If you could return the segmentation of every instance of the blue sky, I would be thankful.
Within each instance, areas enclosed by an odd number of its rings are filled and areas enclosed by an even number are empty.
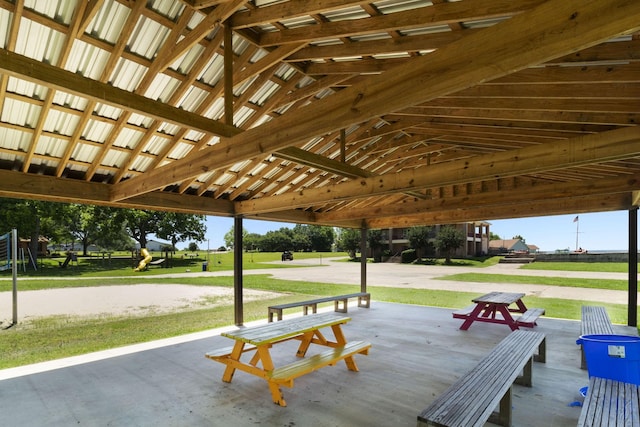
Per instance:
[[[582,214],[576,215],[566,215],[491,221],[490,231],[505,239],[509,239],[520,234],[528,244],[534,244],[544,251],[554,251],[558,249],[567,249],[574,250],[576,246],[576,233],[579,247],[592,251],[603,250],[621,250],[626,251],[628,247],[628,211],[615,211],[614,212]],[[209,248],[214,249],[224,245],[224,235],[233,227],[233,219],[209,216],[207,220],[207,236]],[[261,234],[284,227],[292,228],[294,224],[266,221],[244,220],[243,225],[248,232]],[[207,246],[207,241],[198,245],[204,250]],[[578,216],[578,221],[574,223],[575,216]]]

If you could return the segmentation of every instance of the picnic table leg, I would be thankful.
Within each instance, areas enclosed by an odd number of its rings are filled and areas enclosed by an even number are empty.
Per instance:
[[[269,372],[273,371],[274,367],[272,359],[269,352],[269,346],[259,346],[257,349],[257,354],[259,354],[263,369],[265,372]],[[270,390],[272,397],[274,403],[280,406],[285,407],[286,403],[281,390],[278,384],[271,381],[267,380],[268,386]]]
[[[296,356],[299,357],[304,357],[311,343],[314,336],[314,331],[310,331],[305,333],[300,338],[301,342],[297,351]]]
[[[243,352],[245,342],[237,341],[236,342],[229,358],[238,362]],[[236,369],[236,368],[230,365],[227,365],[223,374],[222,381],[229,383],[231,382]]]
[[[480,303],[477,303],[475,308],[469,314],[467,318],[463,323],[460,328],[462,330],[468,330],[468,329],[471,325],[478,317],[480,313],[485,307],[485,305]]]
[[[331,325],[335,337],[337,346],[342,346],[346,345],[346,339],[341,328],[341,324]],[[351,371],[358,372],[359,370],[353,356],[349,356],[344,359],[347,368]]]
[[[504,319],[504,323],[508,325],[511,329],[513,331],[518,330],[519,328],[516,321],[513,318],[510,311],[509,311],[508,307],[504,306],[497,306],[498,309],[502,315]]]
[[[517,309],[510,309],[511,312],[525,313],[527,310],[526,306],[522,300],[520,299],[519,299],[516,301]]]

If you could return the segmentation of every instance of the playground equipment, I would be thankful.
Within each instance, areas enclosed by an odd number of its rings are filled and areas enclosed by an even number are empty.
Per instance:
[[[138,267],[135,268],[134,271],[141,271],[145,269],[148,263],[149,264],[152,260],[152,256],[148,251],[146,248],[142,248],[140,252],[143,259],[139,262]]]

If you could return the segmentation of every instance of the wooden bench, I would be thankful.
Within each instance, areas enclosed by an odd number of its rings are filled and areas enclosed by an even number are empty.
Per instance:
[[[347,313],[348,299],[353,298],[358,298],[358,307],[366,308],[370,308],[370,293],[362,292],[336,296],[324,297],[310,300],[281,304],[268,307],[268,321],[273,323],[273,317],[275,313],[279,322],[283,317],[283,310],[286,309],[296,307],[303,307],[303,314],[305,315],[309,314],[309,309],[313,313],[317,313],[317,304],[334,301],[334,309],[336,312]]]
[[[581,335],[589,335],[594,334],[609,335],[613,335],[613,328],[605,307],[601,306],[582,306],[581,321]],[[587,368],[584,350],[581,344],[581,369],[585,369]]]
[[[504,426],[512,426],[512,387],[514,383],[532,387],[532,361],[546,362],[546,338],[542,332],[517,330],[512,332],[505,338],[470,371],[464,375],[417,416],[417,426],[483,426],[487,421]],[[498,413],[492,412],[498,406]]]
[[[595,377],[591,377],[588,389],[578,422],[578,427],[621,426],[632,426],[636,427],[640,426],[640,386],[632,383],[625,383],[609,379]]]
[[[516,319],[516,323],[520,326],[527,327],[535,327],[537,319],[541,316],[545,314],[545,309],[539,308],[531,308],[526,310],[526,312]]]

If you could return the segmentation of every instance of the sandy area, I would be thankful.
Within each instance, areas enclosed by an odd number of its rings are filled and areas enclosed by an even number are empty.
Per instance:
[[[38,317],[55,316],[93,316],[126,315],[138,316],[156,313],[162,313],[193,308],[203,308],[233,303],[233,288],[164,284],[160,285],[148,284],[107,286],[99,287],[51,289],[44,291],[22,291],[18,293],[18,318],[21,323]],[[10,321],[12,314],[12,292],[0,292],[0,320]],[[249,290],[245,289],[243,293],[245,301],[275,297],[279,294],[263,291]]]

